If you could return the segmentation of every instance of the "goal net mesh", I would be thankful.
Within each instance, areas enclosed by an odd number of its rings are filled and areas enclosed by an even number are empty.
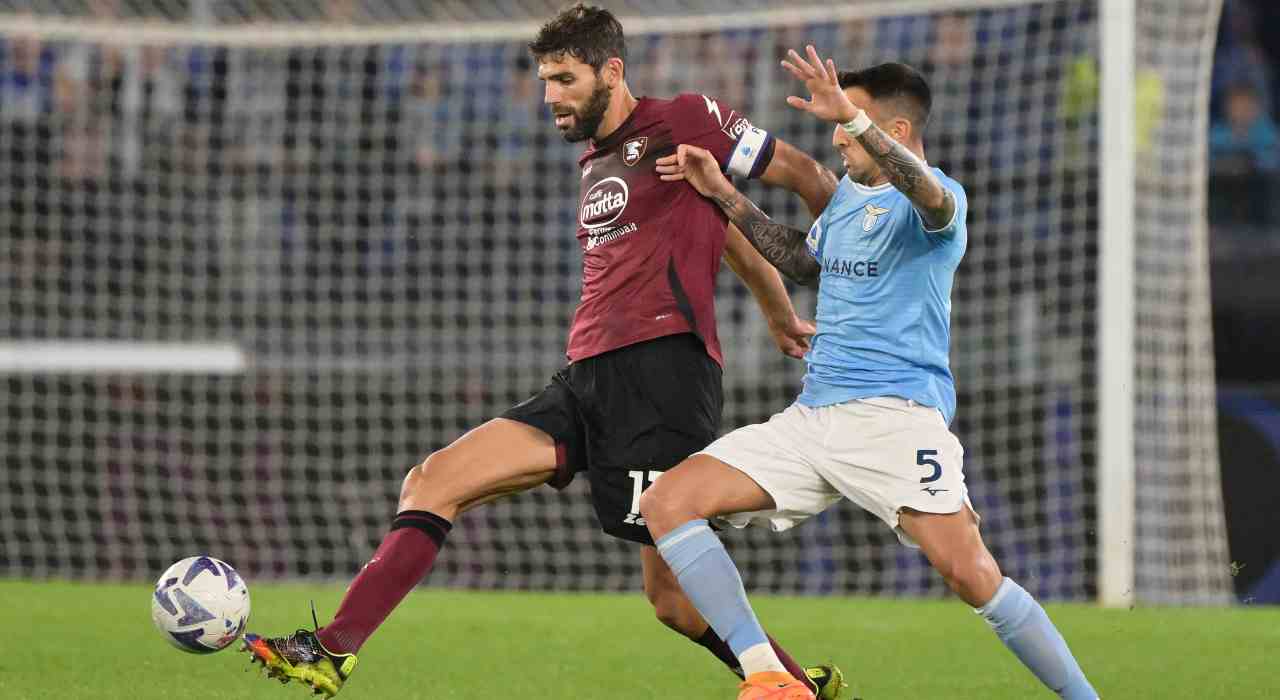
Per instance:
[[[524,42],[559,3],[525,2],[515,18],[487,2],[47,2],[36,16],[22,3],[0,0],[0,11],[23,13],[0,34],[0,193],[6,273],[0,288],[0,343],[39,341],[71,352],[92,342],[236,345],[248,360],[240,371],[91,370],[93,353],[38,372],[0,363],[7,392],[0,505],[0,575],[147,579],[176,559],[204,551],[231,562],[250,578],[345,579],[367,560],[392,518],[403,474],[427,454],[539,390],[559,366],[582,271],[575,237],[579,146],[565,144],[551,126]],[[828,127],[784,105],[795,88],[776,63],[785,50],[811,42],[845,68],[898,59],[920,67],[936,94],[926,153],[968,189],[970,246],[954,287],[952,364],[960,395],[955,431],[966,447],[966,474],[987,540],[1006,572],[1043,599],[1088,599],[1097,593],[1097,526],[1098,9],[1096,1],[859,3],[773,12],[767,2],[706,4],[631,0],[614,4],[629,30],[628,80],[637,95],[705,92],[838,170]],[[1136,422],[1138,476],[1137,593],[1144,602],[1220,602],[1228,590],[1218,475],[1204,226],[1206,83],[1218,8],[1216,0],[1139,1]],[[640,586],[638,551],[599,532],[583,477],[562,494],[541,488],[463,515],[428,583],[471,588],[622,590]],[[724,535],[751,588],[772,592],[937,595],[945,589],[921,556],[856,507],[845,503],[787,533],[734,532]],[[727,356],[725,430],[767,418],[795,398],[803,365],[779,356],[744,285],[723,271],[716,303]],[[810,222],[795,196],[751,185],[748,192],[778,219],[804,229]],[[279,22],[314,21],[307,32],[278,31]],[[797,308],[812,313],[813,294],[796,289]]]

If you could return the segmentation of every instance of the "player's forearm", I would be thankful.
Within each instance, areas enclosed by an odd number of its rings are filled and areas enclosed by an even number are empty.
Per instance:
[[[804,152],[781,140],[777,140],[773,157],[761,178],[765,184],[782,187],[800,196],[813,217],[817,218],[826,207],[838,185],[838,181],[834,174]]]
[[[895,140],[873,123],[866,130],[856,137],[866,151],[879,165],[891,183],[909,199],[920,214],[929,229],[940,229],[949,223],[954,215],[956,204],[954,196],[929,169],[926,164],[905,146]]]
[[[728,227],[725,255],[725,259],[729,266],[750,290],[767,321],[775,326],[788,323],[795,314],[794,308],[789,295],[778,271],[756,250],[734,224]]]
[[[713,198],[732,223],[737,227],[760,255],[784,275],[797,283],[811,286],[817,283],[820,271],[817,261],[810,255],[805,241],[807,233],[774,222],[749,199],[735,189],[730,187],[724,193]]]

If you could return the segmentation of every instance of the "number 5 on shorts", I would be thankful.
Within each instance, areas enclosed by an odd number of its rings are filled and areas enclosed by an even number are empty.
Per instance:
[[[923,466],[931,466],[933,470],[931,475],[920,479],[920,483],[929,483],[937,480],[941,477],[942,471],[941,465],[936,461],[928,458],[938,454],[938,450],[917,450],[917,464]]]

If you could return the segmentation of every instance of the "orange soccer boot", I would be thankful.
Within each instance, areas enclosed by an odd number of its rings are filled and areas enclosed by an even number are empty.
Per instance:
[[[749,675],[741,684],[738,700],[815,700],[815,697],[806,683],[796,679],[786,672],[760,672]]]

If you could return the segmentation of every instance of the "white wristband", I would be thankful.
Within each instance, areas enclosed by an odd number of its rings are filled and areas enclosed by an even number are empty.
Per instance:
[[[851,136],[856,138],[865,132],[873,123],[870,117],[866,114],[865,110],[859,110],[856,116],[851,120],[840,125],[845,132]]]

